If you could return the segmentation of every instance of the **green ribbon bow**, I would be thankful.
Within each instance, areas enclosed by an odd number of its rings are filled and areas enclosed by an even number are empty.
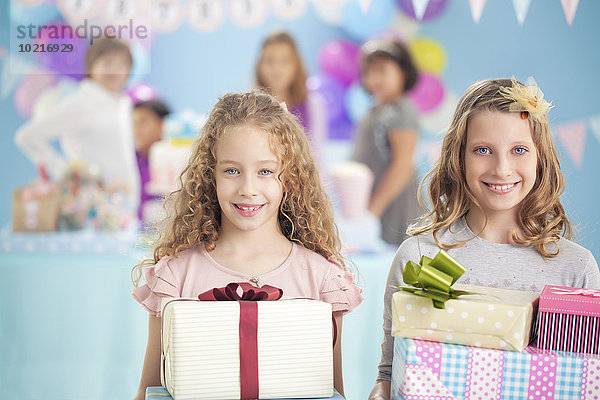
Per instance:
[[[445,302],[450,299],[455,299],[462,295],[476,293],[452,289],[451,287],[466,270],[463,266],[444,251],[440,250],[436,256],[432,259],[426,256],[422,256],[419,264],[409,260],[403,270],[403,279],[406,284],[413,287],[397,287],[398,289],[431,299],[435,308],[441,309],[445,309]]]

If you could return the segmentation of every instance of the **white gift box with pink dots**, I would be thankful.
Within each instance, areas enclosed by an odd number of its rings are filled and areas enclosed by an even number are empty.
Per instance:
[[[425,341],[396,337],[394,343],[394,351],[391,396],[392,400],[521,400],[585,400],[600,399],[600,356],[538,349],[534,347],[527,347],[523,353]]]

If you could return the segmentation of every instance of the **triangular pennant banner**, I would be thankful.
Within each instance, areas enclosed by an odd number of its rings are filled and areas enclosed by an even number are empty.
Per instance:
[[[363,14],[367,14],[368,11],[370,7],[372,0],[359,0],[360,4],[360,7]]]
[[[562,7],[567,21],[568,25],[571,26],[576,13],[579,2],[579,0],[561,0]]]
[[[585,147],[585,143],[587,128],[585,121],[577,121],[571,123],[558,125],[556,128],[556,133],[562,145],[566,150],[568,154],[577,168],[581,168],[583,164],[583,159]]]
[[[532,0],[513,0],[513,7],[514,7],[518,22],[522,26],[526,17],[531,1]]]
[[[422,20],[426,10],[429,3],[429,0],[412,0],[413,7],[415,14],[415,15],[418,20]]]
[[[479,23],[482,14],[486,1],[487,0],[469,0],[469,3],[472,15],[473,20],[475,23]]]
[[[592,117],[591,117],[589,122],[589,126],[592,132],[598,141],[599,143],[600,141],[600,114],[597,115]]]

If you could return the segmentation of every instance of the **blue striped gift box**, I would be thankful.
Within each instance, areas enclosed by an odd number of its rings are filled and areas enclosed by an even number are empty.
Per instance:
[[[161,386],[157,387],[148,387],[146,391],[146,400],[173,400],[173,399],[165,388]],[[326,398],[328,400],[344,400],[340,394],[336,392],[333,397]],[[312,399],[315,400],[327,400],[323,398],[321,399]],[[286,400],[285,398],[280,400]]]
[[[524,352],[514,352],[416,340],[396,337],[394,344],[394,354],[392,374],[392,400],[473,400],[477,399],[496,400],[526,399],[531,400],[584,400],[600,398],[600,356],[538,349],[534,347],[527,347]]]

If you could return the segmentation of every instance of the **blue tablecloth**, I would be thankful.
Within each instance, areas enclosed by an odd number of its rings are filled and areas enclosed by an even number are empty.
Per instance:
[[[0,251],[0,271],[2,282],[0,293],[0,399],[103,399],[131,399],[137,391],[147,339],[148,314],[131,297],[132,286],[130,272],[143,250],[139,248],[140,237],[138,233],[97,234],[80,232],[67,235],[35,234],[3,236],[0,244],[11,243],[11,251]],[[365,302],[344,318],[342,343],[345,392],[348,399],[366,399],[374,382],[380,351],[383,298],[388,270],[393,257],[393,251],[370,254],[356,254],[351,256],[359,271],[359,285],[364,288]],[[43,250],[39,245],[60,242],[72,246],[61,251]],[[33,242],[34,250],[19,244]],[[96,251],[101,243],[107,251]]]
[[[172,398],[164,387],[148,387],[146,391],[146,400],[172,400]],[[345,400],[340,394],[336,392],[332,397],[316,399],[311,400]],[[283,400],[293,400],[291,399],[280,399]]]

